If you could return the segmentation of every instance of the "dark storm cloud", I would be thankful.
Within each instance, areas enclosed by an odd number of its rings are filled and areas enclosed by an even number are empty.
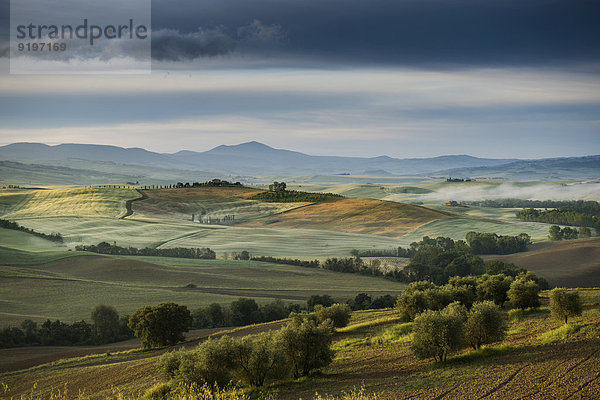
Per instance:
[[[173,29],[162,29],[153,31],[152,36],[152,58],[158,60],[167,60],[174,61],[186,59],[193,59],[198,57],[223,55],[232,51],[236,45],[235,40],[218,27],[214,29],[199,29],[195,32],[183,33]]]
[[[279,25],[266,25],[255,19],[250,24],[241,26],[236,29],[228,29],[223,26],[219,26],[212,28],[204,28],[200,27],[194,32],[182,32],[177,29],[162,28],[152,30],[152,57],[156,60],[176,61],[180,60],[193,59],[200,57],[210,57],[226,55],[236,50],[243,53],[248,52],[258,52],[276,49],[285,42],[285,34]]]
[[[173,45],[180,57],[189,49],[188,58],[203,56],[204,38],[184,35],[211,29],[222,29],[235,44],[239,41],[238,33],[240,28],[259,20],[263,26],[279,26],[278,33],[285,33],[287,46],[280,47],[280,56],[304,57],[317,62],[423,65],[433,64],[524,65],[578,63],[594,63],[600,61],[600,25],[596,22],[600,11],[600,2],[595,0],[373,0],[160,0],[154,0],[153,5],[153,29],[178,29],[185,44]],[[161,57],[170,52],[160,41],[155,53]],[[232,48],[218,45],[218,51],[232,52]]]

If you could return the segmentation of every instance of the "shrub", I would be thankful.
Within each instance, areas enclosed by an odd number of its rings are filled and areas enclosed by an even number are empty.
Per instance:
[[[440,311],[436,310],[428,310],[418,315],[414,320],[413,329],[414,334],[413,341],[411,348],[417,357],[422,358],[434,358],[435,362],[445,361],[449,353],[458,349],[463,345],[463,320],[461,315],[452,307]]]
[[[464,329],[466,342],[476,350],[484,344],[502,340],[506,336],[507,324],[499,306],[490,301],[479,302],[474,304],[471,310],[468,314]]]
[[[350,307],[346,304],[335,304],[331,306],[326,308],[318,304],[315,308],[315,313],[320,323],[327,322],[325,321],[330,320],[334,328],[339,328],[347,326],[350,319],[351,314]]]
[[[568,324],[568,317],[580,316],[582,312],[582,306],[578,291],[572,291],[570,292],[562,288],[555,288],[550,293],[550,309],[553,316],[559,319],[564,319],[565,324]]]

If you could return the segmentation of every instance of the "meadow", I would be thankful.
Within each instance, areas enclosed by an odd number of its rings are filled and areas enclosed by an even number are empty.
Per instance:
[[[0,247],[0,326],[17,325],[26,318],[41,322],[49,318],[70,322],[89,318],[94,305],[108,303],[116,307],[121,314],[129,314],[145,304],[155,304],[167,300],[186,305],[193,309],[213,303],[228,304],[240,297],[255,298],[260,304],[279,299],[289,302],[303,302],[313,294],[328,294],[343,302],[361,292],[368,292],[373,295],[398,294],[405,285],[381,279],[292,266],[251,261],[178,259],[161,257],[127,257],[105,256],[68,250],[63,247],[57,247],[51,242],[36,237],[38,251],[26,251],[8,247]],[[9,244],[23,246],[30,235],[19,232],[0,229],[0,238],[11,238]]]

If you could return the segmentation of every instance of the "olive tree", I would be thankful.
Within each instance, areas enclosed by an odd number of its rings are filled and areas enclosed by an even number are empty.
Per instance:
[[[254,338],[246,337],[239,339],[233,341],[233,359],[235,372],[236,376],[251,386],[262,387],[267,379],[271,379],[282,378],[290,372],[285,363],[285,357],[281,339],[271,332],[261,334]]]
[[[503,340],[506,335],[507,327],[506,321],[498,305],[491,301],[480,302],[474,303],[472,308],[468,314],[464,329],[465,337],[466,342],[475,349],[479,349],[481,345]]]
[[[461,312],[457,312],[457,307],[452,305],[442,310],[428,310],[416,316],[413,325],[413,332],[414,336],[411,348],[417,357],[422,358],[432,358],[437,362],[445,361],[448,355],[452,352],[461,348],[463,344],[463,330],[464,318]]]
[[[294,377],[306,376],[312,371],[329,365],[333,359],[333,351],[331,347],[333,329],[330,323],[325,323],[319,324],[316,316],[309,314],[294,314],[290,322],[278,332],[278,339],[281,341],[284,355]]]
[[[540,307],[539,293],[540,289],[538,284],[533,280],[529,279],[528,276],[520,275],[510,286],[510,288],[507,293],[510,301],[515,308],[525,309],[531,307]]]
[[[582,312],[582,304],[578,291],[568,291],[563,288],[555,288],[550,293],[550,308],[552,315],[559,319],[564,319],[565,325],[568,321],[568,317],[580,316]]]

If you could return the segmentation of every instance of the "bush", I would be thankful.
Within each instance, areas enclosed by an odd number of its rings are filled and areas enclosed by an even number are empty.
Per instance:
[[[333,358],[333,351],[331,350],[332,334],[332,328],[330,324],[318,324],[315,316],[308,314],[296,314],[292,316],[292,321],[279,331],[278,338],[281,341],[284,355],[294,377],[306,376],[311,372],[330,364]]]
[[[418,358],[434,358],[435,362],[445,361],[448,355],[452,352],[462,347],[463,341],[463,317],[458,313],[454,307],[450,307],[443,310],[428,310],[416,316],[413,326],[413,331],[414,335],[411,349]]]
[[[528,276],[522,275],[517,278],[510,286],[508,293],[508,296],[514,308],[525,309],[531,307],[536,308],[540,306],[539,293],[540,289],[538,284],[534,280],[530,280]]]
[[[582,312],[582,306],[578,291],[568,291],[562,288],[555,288],[550,293],[550,309],[553,316],[559,319],[564,319],[566,325],[568,322],[568,317],[580,316]]]
[[[498,305],[490,301],[479,302],[474,304],[471,310],[468,314],[464,329],[466,342],[476,350],[480,348],[481,345],[503,340],[506,335],[507,324]]]
[[[338,328],[345,327],[348,323],[350,319],[351,314],[350,307],[346,304],[335,304],[331,306],[326,308],[321,305],[317,305],[315,308],[315,313],[320,323],[327,322],[325,321],[330,320],[334,328]]]
[[[190,313],[187,307],[171,303],[162,303],[156,306],[145,306],[139,309],[130,317],[128,325],[134,332],[135,336],[142,338],[142,343],[145,348],[173,345],[184,340],[183,332],[187,332],[192,320]]]

